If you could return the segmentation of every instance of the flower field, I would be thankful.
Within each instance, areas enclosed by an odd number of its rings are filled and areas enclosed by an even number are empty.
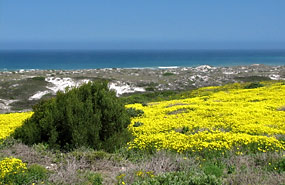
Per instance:
[[[33,113],[31,112],[28,112],[24,113],[16,113],[4,114],[0,114],[0,140],[5,138],[11,134],[16,128],[22,125],[23,121],[31,116],[32,116]]]
[[[201,88],[192,92],[193,98],[150,103],[146,106],[139,104],[126,105],[129,108],[144,110],[143,116],[133,118],[131,123],[129,129],[135,137],[133,141],[129,143],[129,148],[142,149],[166,149],[181,152],[189,151],[193,152],[214,151],[225,151],[232,150],[238,154],[242,154],[250,151],[254,152],[283,151],[285,147],[285,87],[284,83],[275,83],[269,82],[261,84],[264,86],[251,89],[241,88],[241,84],[233,84],[220,87],[211,87]]]
[[[13,133],[15,129],[23,124],[24,120],[32,116],[33,112],[20,113],[0,114],[0,184],[90,184],[94,182],[101,184],[159,184],[163,182],[167,184],[272,184],[280,184],[284,183],[285,162],[284,158],[285,140],[285,82],[271,82],[232,84],[221,86],[200,88],[196,90],[181,93],[174,97],[180,99],[147,103],[125,105],[127,112],[132,118],[128,128],[134,137],[129,143],[113,153],[108,153],[97,149],[89,148],[84,149],[80,148],[69,151],[60,151],[60,161],[58,150],[50,149],[47,143],[37,143],[30,146],[12,138],[7,137]],[[106,174],[100,169],[110,169]],[[95,164],[97,169],[93,169]],[[6,142],[2,142],[7,138]]]
[[[234,84],[218,87],[207,87],[198,89],[190,94],[193,98],[149,103],[146,107],[141,104],[133,104],[125,106],[128,108],[133,108],[145,111],[142,116],[133,118],[131,123],[128,128],[136,138],[129,143],[129,148],[142,149],[140,150],[154,148],[158,150],[165,149],[181,152],[189,151],[193,152],[212,151],[222,151],[233,150],[238,154],[249,151],[259,152],[276,151],[281,151],[285,149],[285,92],[285,87],[284,83],[263,83],[264,87],[249,89],[242,88],[241,84]],[[8,136],[28,118],[34,113],[28,112],[22,113],[0,114],[0,139],[4,139]]]

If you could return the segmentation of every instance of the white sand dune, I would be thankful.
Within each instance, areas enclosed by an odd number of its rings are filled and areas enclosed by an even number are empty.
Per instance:
[[[83,84],[86,83],[88,83],[90,80],[87,79],[76,81],[70,78],[66,78],[52,77],[46,77],[48,78],[44,79],[52,85],[48,86],[47,85],[47,89],[51,90],[53,94],[56,94],[56,92],[61,91],[63,91],[64,92],[66,88],[71,87],[78,87]]]
[[[272,80],[285,80],[285,78],[281,78],[281,76],[276,74],[271,74],[270,76],[269,74],[269,78]]]
[[[39,91],[28,99],[31,100],[36,100],[40,99],[45,95],[50,93],[55,95],[57,93],[56,92],[60,91],[65,92],[66,88],[73,87],[78,87],[85,83],[87,83],[91,81],[87,79],[76,81],[70,78],[49,77],[48,77],[45,80],[50,83],[49,84],[46,88],[48,89],[44,91]],[[115,91],[117,96],[119,96],[126,93],[140,92],[144,92],[146,90],[145,89],[140,87],[136,87],[117,81],[118,82],[113,82],[109,83],[109,88]]]
[[[114,90],[115,90],[117,96],[119,96],[126,93],[142,92],[145,92],[145,89],[144,88],[131,86],[130,85],[117,81],[119,82],[111,83],[109,85],[109,89]]]
[[[30,97],[29,98],[28,100],[36,100],[40,99],[45,95],[50,93],[50,91],[38,91],[37,93]]]
[[[51,93],[51,94],[55,94],[59,91],[65,92],[66,88],[71,87],[77,87],[85,83],[87,83],[91,80],[86,79],[77,81],[72,80],[74,79],[68,78],[50,77],[48,77],[44,80],[50,83],[46,88],[49,89],[44,91],[39,91],[28,99],[31,100],[36,100],[40,99],[45,95]]]
[[[14,102],[17,102],[19,100],[10,100],[0,99],[0,110],[9,110],[11,108],[10,104]]]

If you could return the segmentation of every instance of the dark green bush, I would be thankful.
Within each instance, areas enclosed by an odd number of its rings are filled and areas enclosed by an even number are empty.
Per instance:
[[[133,126],[134,127],[138,127],[143,125],[143,123],[141,122],[135,122]]]
[[[34,80],[41,81],[45,81],[45,77],[41,76],[37,76],[32,78]]]
[[[129,117],[123,105],[115,95],[115,92],[109,90],[106,81],[96,81],[98,82],[88,83],[78,88],[68,89],[66,93],[58,92],[56,97],[52,99],[42,101],[33,108],[34,114],[32,117],[24,122],[23,126],[15,130],[14,138],[22,140],[25,144],[46,143],[52,148],[64,149],[68,150],[84,146],[96,149],[102,149],[103,143],[126,128],[130,121]]]
[[[130,117],[138,117],[143,115],[144,113],[144,111],[139,109],[132,108],[128,108],[127,111]]]
[[[257,88],[265,86],[264,85],[258,82],[253,82],[249,84],[244,87],[246,89],[252,89]]]
[[[161,74],[164,76],[171,76],[176,74],[170,72],[166,72],[166,73]]]
[[[146,87],[145,90],[148,91],[155,91],[155,88],[153,87]]]

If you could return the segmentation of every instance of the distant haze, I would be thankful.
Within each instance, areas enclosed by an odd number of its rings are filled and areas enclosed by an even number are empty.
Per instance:
[[[207,50],[234,49],[243,49],[247,50],[258,49],[272,50],[277,49],[285,49],[285,42],[184,42],[156,41],[158,42],[150,41],[136,41],[128,42],[124,41],[118,42],[120,41],[106,42],[99,41],[97,42],[46,42],[43,41],[39,42],[4,42],[0,43],[0,50],[199,50],[203,49]]]

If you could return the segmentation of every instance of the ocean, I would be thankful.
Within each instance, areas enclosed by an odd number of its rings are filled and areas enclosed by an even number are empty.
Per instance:
[[[63,70],[84,69],[107,68],[153,68],[174,66],[181,67],[193,67],[201,65],[220,66],[232,66],[258,64],[275,65],[285,65],[285,50],[130,50],[100,51],[102,50],[88,51],[79,50],[77,51],[50,51],[0,51],[0,70],[40,69],[59,69]]]

